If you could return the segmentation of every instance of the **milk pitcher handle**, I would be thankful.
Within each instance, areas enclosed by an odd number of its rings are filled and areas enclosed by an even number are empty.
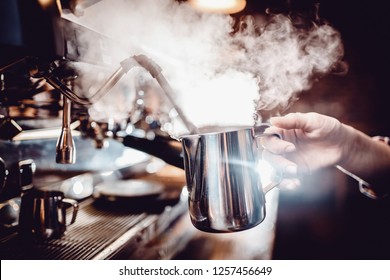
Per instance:
[[[266,123],[261,123],[259,124],[254,126],[253,129],[253,136],[254,138],[267,137],[278,137],[279,139],[283,139],[281,135],[277,133],[265,133],[265,130],[270,127],[270,125]],[[279,185],[282,180],[282,176],[281,172],[276,172],[276,173],[273,177],[273,178],[272,182],[271,182],[264,187],[263,186],[263,191],[265,194],[275,187]]]
[[[61,202],[62,202],[61,208],[62,208],[64,212],[63,212],[65,216],[65,212],[67,208],[72,207],[72,217],[69,223],[65,224],[65,217],[63,220],[65,225],[67,226],[72,224],[75,222],[78,211],[79,206],[77,201],[72,199],[67,198],[63,198]]]
[[[277,138],[282,139],[282,137],[280,134],[276,133],[265,133],[265,130],[270,127],[270,125],[266,123],[262,123],[254,126],[252,132],[253,130],[253,137],[257,138],[261,137],[265,137],[265,136],[269,137],[274,136],[279,137]]]

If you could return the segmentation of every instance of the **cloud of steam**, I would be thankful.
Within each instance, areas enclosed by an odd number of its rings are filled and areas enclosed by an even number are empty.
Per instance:
[[[302,29],[296,28],[288,17],[281,15],[276,15],[266,24],[259,37],[254,32],[238,33],[236,38],[242,45],[242,47],[237,53],[241,58],[232,62],[246,72],[253,73],[259,80],[259,97],[256,106],[256,110],[272,110],[278,107],[281,108],[286,107],[293,97],[303,90],[311,87],[313,74],[323,74],[329,72],[343,56],[343,46],[339,33],[329,25],[325,24],[321,25],[314,25],[309,29]]]
[[[200,14],[191,9],[187,4],[168,0],[116,0],[114,1],[101,1],[87,9],[84,16],[78,18],[68,15],[69,19],[98,31],[118,42],[115,48],[110,51],[112,61],[119,61],[131,55],[143,53],[148,56],[161,66],[165,76],[175,90],[177,102],[190,120],[198,126],[220,124],[229,125],[238,124],[253,125],[255,112],[286,107],[298,93],[310,87],[312,75],[319,73],[327,73],[336,62],[340,60],[343,54],[343,48],[339,33],[329,25],[313,25],[309,30],[296,28],[288,17],[281,15],[271,16],[257,31],[252,20],[246,21],[246,28],[233,33],[233,18],[227,15]],[[93,57],[93,52],[98,49],[89,38],[84,38],[89,57]]]

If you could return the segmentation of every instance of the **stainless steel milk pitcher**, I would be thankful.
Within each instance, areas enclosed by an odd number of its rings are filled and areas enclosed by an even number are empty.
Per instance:
[[[184,155],[184,164],[189,195],[189,210],[191,220],[194,226],[200,230],[208,232],[229,232],[245,230],[253,227],[262,222],[265,217],[265,193],[279,183],[273,182],[263,188],[260,177],[259,162],[261,158],[261,152],[256,141],[257,137],[266,137],[270,135],[263,132],[270,125],[262,124],[252,127],[227,129],[221,132],[204,133],[186,136],[181,138]]]
[[[22,197],[19,221],[19,233],[29,237],[40,239],[60,238],[65,232],[67,227],[75,222],[79,206],[77,201],[69,198],[65,198],[64,193],[60,191],[56,191],[32,189],[23,194]],[[70,222],[66,222],[66,211],[68,208],[72,209]]]

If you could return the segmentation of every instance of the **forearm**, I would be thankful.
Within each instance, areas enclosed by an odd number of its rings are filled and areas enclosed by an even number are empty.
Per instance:
[[[379,195],[382,195],[386,193],[390,193],[390,147],[383,143],[374,140],[367,135],[347,125],[343,125],[343,129],[345,130],[345,144],[343,149],[341,158],[338,165],[340,166],[342,171],[347,171],[353,174],[368,183],[371,187],[373,191]]]

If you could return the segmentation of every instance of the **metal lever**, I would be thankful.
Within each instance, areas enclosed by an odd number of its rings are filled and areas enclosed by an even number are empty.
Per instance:
[[[71,114],[71,101],[67,97],[63,95],[63,110],[62,127],[60,136],[57,142],[56,151],[56,162],[63,164],[74,164],[76,161],[76,149],[73,138],[71,132],[70,122]]]

